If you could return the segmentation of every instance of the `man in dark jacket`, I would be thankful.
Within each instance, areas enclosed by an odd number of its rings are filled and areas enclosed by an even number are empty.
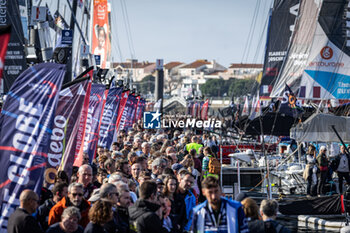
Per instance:
[[[349,174],[350,170],[350,159],[348,154],[346,153],[345,148],[343,145],[340,148],[340,152],[333,161],[331,165],[332,169],[336,171],[338,176],[339,186],[339,193],[342,194],[343,192],[343,180],[344,178],[349,185],[350,183],[350,178]]]
[[[39,198],[37,194],[31,190],[27,189],[23,190],[20,196],[20,205],[9,218],[7,229],[9,233],[44,233],[39,224],[36,220],[32,215],[36,210],[38,206]]]
[[[45,232],[48,228],[48,219],[49,213],[52,207],[64,197],[67,195],[67,191],[68,185],[65,183],[56,183],[53,188],[52,190],[53,196],[53,198],[48,199],[38,208],[37,219],[41,225],[41,226]]]
[[[136,201],[134,205],[129,208],[129,212],[131,224],[131,228],[136,232],[141,233],[167,233],[166,229],[162,227],[162,223],[161,219],[163,210],[158,203],[157,194],[157,184],[153,181],[146,181],[140,185],[140,199]]]

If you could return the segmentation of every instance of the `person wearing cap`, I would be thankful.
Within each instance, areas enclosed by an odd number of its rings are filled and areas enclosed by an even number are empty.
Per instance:
[[[183,165],[179,163],[176,163],[171,166],[173,167],[171,167],[177,177],[179,171],[183,168]]]
[[[324,189],[325,184],[328,173],[328,169],[329,161],[326,154],[327,150],[325,146],[321,146],[319,154],[316,159],[317,160],[317,164],[320,171],[318,184],[317,188],[317,192],[318,196],[323,195],[325,194]]]

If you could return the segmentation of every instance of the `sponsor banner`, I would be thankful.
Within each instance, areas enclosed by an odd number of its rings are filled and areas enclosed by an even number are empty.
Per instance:
[[[266,45],[266,49],[264,61],[263,74],[261,81],[261,85],[266,87],[274,82],[278,75],[281,68],[286,55],[289,43],[292,33],[294,29],[295,20],[298,13],[299,7],[299,0],[276,0],[273,7],[272,12],[270,16],[270,22],[268,28],[268,35]],[[260,94],[263,96],[269,96],[271,89],[263,88]]]
[[[0,48],[0,82],[2,77],[4,65],[5,59],[5,57],[8,45],[10,38],[11,30],[11,26],[0,26],[0,44],[2,45]]]
[[[110,31],[108,19],[108,13],[107,0],[94,0],[93,26],[92,45],[92,51],[94,55],[100,55],[100,62],[101,68],[106,68],[106,61],[109,60],[111,48],[110,41]]]
[[[123,129],[127,131],[128,131],[128,129],[132,128],[133,123],[134,121],[137,105],[137,98],[133,95],[129,95],[129,97],[126,104],[124,108],[124,112],[123,112],[122,116],[119,129],[121,130]],[[125,117],[123,117],[124,114]]]
[[[297,117],[303,112],[303,110],[301,102],[297,99],[295,95],[292,91],[288,85],[286,85],[285,90],[283,94],[283,98],[282,98],[279,110],[280,113],[283,113],[290,116]]]
[[[129,92],[131,91],[126,91],[122,93],[120,102],[120,106],[118,112],[118,117],[116,123],[116,131],[114,137],[115,140],[117,135],[120,131],[120,124],[122,117],[124,117],[123,119],[125,120],[125,115],[123,116],[124,111],[124,109],[127,103],[127,101],[129,97]]]
[[[75,84],[61,91],[57,108],[54,120],[53,133],[50,144],[49,162],[47,168],[47,172],[46,181],[49,185],[54,183],[54,169],[66,171],[69,176],[71,174],[77,140],[76,140],[79,124],[80,117],[84,103],[86,92],[90,83],[89,78],[83,81]]]
[[[99,136],[99,132],[98,130],[102,112],[106,99],[105,90],[105,85],[101,84],[97,84],[93,83],[91,89],[90,99],[86,125],[85,130],[85,135],[84,142],[83,151],[89,155],[90,164],[94,158],[94,156],[97,146]]]
[[[204,103],[201,110],[201,119],[203,120],[207,120],[208,118],[209,102],[208,98]]]
[[[83,165],[83,146],[85,135],[85,129],[87,120],[89,104],[90,97],[91,91],[91,85],[93,74],[93,70],[89,71],[89,75],[91,78],[88,86],[86,92],[85,96],[84,103],[80,117],[78,132],[76,139],[76,145],[73,166],[77,166],[78,167],[82,165]]]
[[[146,101],[145,100],[141,98],[140,101],[138,109],[136,114],[138,115],[136,117],[137,121],[138,121],[142,119],[143,113],[145,110],[146,105]]]
[[[4,93],[7,93],[18,76],[27,68],[25,54],[23,45],[25,44],[24,38],[24,34],[22,28],[21,17],[19,9],[19,5],[17,0],[9,0],[5,1],[0,1],[0,26],[11,25],[14,30],[11,30],[11,35],[10,40],[8,44],[4,66],[3,71],[4,89]]]
[[[99,139],[99,146],[101,146],[105,148],[110,148],[113,141],[113,139],[114,133],[116,129],[116,124],[119,110],[123,98],[121,98],[122,94],[123,88],[120,87],[116,88],[116,87],[110,89],[107,96],[106,102],[102,116],[100,128],[99,133],[100,138]]]
[[[133,120],[133,123],[137,122],[137,118],[140,110],[141,108],[141,97],[139,96],[136,97],[137,101],[136,108]]]
[[[16,80],[12,86],[5,101],[0,120],[0,163],[3,169],[0,169],[0,200],[1,204],[0,208],[1,212],[0,217],[0,232],[8,232],[6,230],[9,217],[12,213],[19,205],[19,196],[24,189],[30,189],[40,195],[48,153],[50,139],[53,135],[52,125],[57,104],[58,98],[58,90],[60,90],[65,73],[65,65],[50,63],[43,63],[31,67],[22,73]]]

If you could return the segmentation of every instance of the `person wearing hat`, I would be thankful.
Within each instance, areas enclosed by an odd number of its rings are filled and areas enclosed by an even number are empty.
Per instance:
[[[319,180],[317,188],[317,192],[318,196],[326,194],[324,192],[324,187],[325,185],[328,172],[328,169],[329,161],[326,154],[327,150],[325,146],[321,146],[319,154],[316,159],[317,160],[317,164],[320,171],[319,178]]]

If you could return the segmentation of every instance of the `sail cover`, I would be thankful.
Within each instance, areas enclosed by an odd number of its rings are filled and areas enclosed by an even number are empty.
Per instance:
[[[319,113],[320,114],[315,114],[302,123],[300,123],[294,127],[290,131],[290,137],[300,142],[302,141],[311,142],[340,142],[337,136],[332,128],[333,125],[337,131],[344,142],[350,142],[350,117],[344,117],[331,115],[327,114]]]
[[[298,13],[299,5],[299,0],[275,0],[271,15],[270,16],[270,21],[268,29],[268,36],[266,46],[266,51],[264,61],[263,75],[261,80],[260,93],[261,96],[269,96],[270,94],[272,85],[278,75],[280,70],[287,51],[288,46],[294,27],[295,20]]]
[[[277,81],[270,96],[273,97],[280,97],[286,84],[291,87],[292,91],[301,99],[323,100],[326,99],[349,99],[350,95],[350,52],[349,48],[350,44],[350,4],[345,0],[302,0],[300,4],[299,15],[288,52]]]

